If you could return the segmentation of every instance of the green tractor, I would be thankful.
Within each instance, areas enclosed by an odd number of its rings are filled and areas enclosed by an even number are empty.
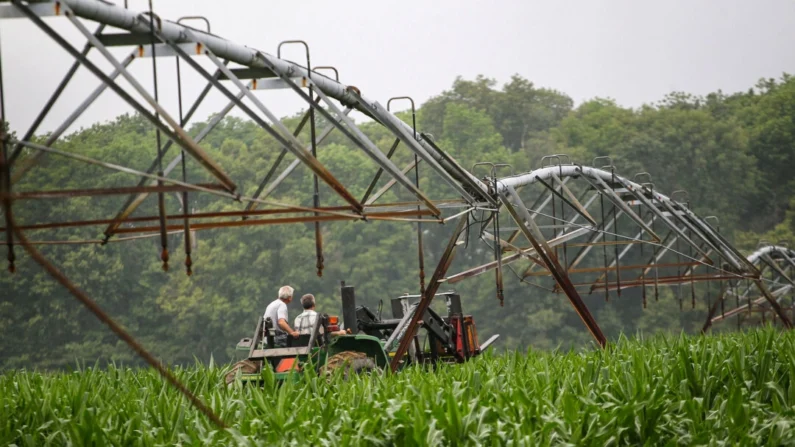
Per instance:
[[[340,368],[345,375],[384,370],[388,368],[416,310],[418,296],[406,295],[391,299],[392,319],[383,319],[365,306],[356,306],[353,286],[343,285],[341,290],[344,326],[351,332],[347,335],[332,336],[328,335],[340,329],[338,317],[320,314],[312,333],[289,339],[287,347],[276,347],[274,325],[270,319],[259,318],[253,337],[241,339],[235,350],[245,358],[237,362],[224,377],[227,385],[239,378],[245,383],[262,383],[262,368],[270,368],[278,381],[294,379],[307,368],[314,368],[318,374],[328,374]],[[494,335],[483,344],[479,343],[474,321],[471,315],[463,315],[460,296],[452,291],[435,295],[446,299],[448,315],[444,318],[431,309],[427,310],[421,321],[420,331],[415,332],[407,353],[398,362],[398,369],[414,364],[456,363],[466,361],[484,352],[500,335]]]

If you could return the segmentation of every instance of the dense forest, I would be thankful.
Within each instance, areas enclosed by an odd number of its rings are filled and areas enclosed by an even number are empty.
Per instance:
[[[510,163],[516,173],[537,168],[542,156],[561,152],[586,165],[596,156],[610,156],[623,176],[647,170],[660,191],[687,190],[694,210],[700,214],[720,216],[721,231],[740,248],[750,252],[760,240],[795,240],[795,79],[785,74],[780,80],[766,79],[744,92],[728,94],[719,91],[702,97],[676,92],[655,103],[632,109],[599,97],[576,106],[563,92],[537,86],[518,75],[502,86],[489,78],[457,79],[450,89],[424,103],[417,113],[417,129],[430,134],[466,168],[481,161]],[[279,225],[196,232],[192,277],[184,273],[181,235],[171,236],[171,270],[162,271],[158,238],[99,245],[42,246],[40,250],[159,357],[171,363],[230,359],[237,339],[250,335],[257,318],[282,284],[293,284],[297,294],[315,293],[321,312],[338,313],[339,281],[355,286],[358,301],[375,307],[395,296],[417,291],[416,233],[413,225],[399,222],[324,223],[325,269],[322,279],[316,275],[313,227],[309,224]],[[0,369],[68,367],[78,361],[136,362],[134,354],[18,248],[17,274],[0,273]],[[475,315],[481,337],[500,332],[502,349],[545,349],[589,346],[590,338],[565,298],[506,279],[504,308],[496,305],[492,275],[459,283],[466,312]],[[282,148],[251,121],[227,117],[201,145],[251,194]],[[155,156],[153,128],[141,117],[127,115],[75,132],[56,144],[61,149],[144,170]],[[695,331],[704,317],[703,307],[681,311],[669,292],[643,310],[636,292],[605,302],[599,297],[584,297],[607,334]],[[133,185],[133,177],[50,155],[18,184],[17,191]],[[112,217],[122,203],[120,197],[82,198],[28,201],[14,209],[20,223]],[[318,158],[359,197],[364,193],[376,167],[341,135],[333,132],[323,145]],[[312,180],[307,169],[301,166],[273,195],[282,202],[311,205]],[[426,264],[431,270],[452,229],[439,225],[426,228]],[[28,232],[32,239],[91,239],[99,237],[104,227]],[[190,195],[189,208],[194,211],[241,210],[243,205],[207,195]],[[385,129],[365,121],[360,128],[384,150],[392,143]],[[209,180],[193,160],[187,165],[190,182]],[[156,215],[157,199],[150,196],[137,213]],[[409,158],[405,148],[394,155],[401,165]],[[176,197],[167,196],[170,210],[180,209]],[[434,188],[428,174],[422,178],[423,189]],[[291,318],[299,312],[297,300],[290,305]],[[293,128],[300,115],[284,119]],[[190,132],[197,133],[205,123],[195,123]],[[399,190],[386,198],[402,199]],[[321,198],[332,196],[323,186]]]

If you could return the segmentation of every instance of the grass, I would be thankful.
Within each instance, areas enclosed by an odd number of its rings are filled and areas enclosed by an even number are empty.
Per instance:
[[[396,375],[364,376],[343,383],[338,376],[331,383],[309,374],[298,383],[276,386],[268,374],[266,387],[221,386],[224,368],[211,365],[175,369],[176,374],[233,428],[220,432],[150,369],[90,368],[69,373],[8,372],[0,377],[0,445],[295,445],[673,445],[795,445],[795,333],[764,329],[751,332],[702,337],[658,337],[648,340],[622,340],[609,351],[554,353],[533,352],[485,356],[467,364],[444,366],[432,373],[415,367]]]

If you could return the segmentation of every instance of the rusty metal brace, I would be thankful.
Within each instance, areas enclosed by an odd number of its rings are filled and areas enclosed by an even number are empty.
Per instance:
[[[452,262],[456,247],[460,244],[459,238],[468,220],[461,217],[442,255],[423,295],[419,302],[390,364],[390,368],[392,372],[396,372],[400,364],[421,323],[423,315],[430,305],[441,283],[441,281]]]

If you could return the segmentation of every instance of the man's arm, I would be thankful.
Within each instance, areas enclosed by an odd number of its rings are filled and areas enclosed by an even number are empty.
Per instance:
[[[299,332],[293,330],[289,325],[287,320],[288,316],[287,305],[283,303],[277,310],[277,314],[278,324],[279,328],[293,337],[297,338],[299,336]]]
[[[294,337],[298,337],[300,335],[299,332],[295,331],[291,328],[290,327],[286,319],[282,318],[280,318],[278,322],[278,326],[285,332]]]

